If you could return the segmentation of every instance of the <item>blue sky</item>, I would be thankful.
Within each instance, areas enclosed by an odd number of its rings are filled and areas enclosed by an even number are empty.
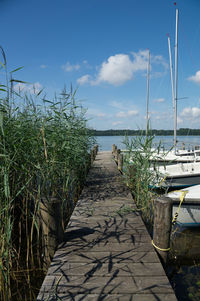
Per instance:
[[[68,90],[72,84],[73,88],[78,88],[76,98],[81,101],[87,109],[87,115],[89,126],[96,129],[140,129],[145,127],[147,84],[146,76],[147,72],[148,48],[151,54],[150,97],[149,109],[150,113],[151,127],[158,129],[173,129],[173,115],[167,34],[169,33],[171,40],[173,62],[174,62],[175,18],[175,9],[179,8],[179,32],[178,47],[179,51],[178,68],[178,98],[188,97],[178,100],[178,127],[200,128],[200,0],[179,0],[175,6],[174,1],[168,0],[72,0],[25,0],[0,0],[0,23],[1,27],[0,44],[6,53],[9,71],[23,65],[25,67],[14,76],[31,84],[22,85],[23,91],[33,92],[32,86],[34,83],[36,92],[43,87],[48,99],[53,98],[55,93],[59,94],[65,84]],[[4,78],[1,72],[0,77]]]

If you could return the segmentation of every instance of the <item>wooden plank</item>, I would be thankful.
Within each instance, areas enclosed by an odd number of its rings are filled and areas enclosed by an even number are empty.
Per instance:
[[[50,300],[48,301],[61,300],[94,300],[149,301],[173,301],[177,300],[157,255],[151,243],[151,239],[137,209],[130,192],[124,183],[110,152],[100,152],[97,156],[87,178],[86,184],[74,211],[64,235],[64,240],[60,245],[54,256],[53,260],[44,281],[37,299],[39,301]]]
[[[174,294],[166,294],[168,295],[162,294],[147,294],[143,295],[139,294],[103,294],[105,293],[99,294],[87,294],[89,295],[83,294],[71,294],[59,293],[59,299],[57,298],[58,294],[55,292],[51,292],[53,293],[49,293],[49,299],[46,300],[56,301],[60,300],[65,301],[65,300],[82,301],[130,301],[156,301],[160,300],[165,301],[177,301],[177,300]],[[44,300],[45,293],[41,293],[39,298],[38,301],[40,301]]]

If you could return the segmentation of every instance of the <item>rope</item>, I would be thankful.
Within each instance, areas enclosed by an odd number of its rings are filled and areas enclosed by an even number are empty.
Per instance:
[[[174,216],[172,220],[172,225],[176,225],[175,224],[177,220],[180,209],[183,201],[185,197],[185,195],[190,191],[185,190],[187,191],[181,191],[180,200],[179,206],[177,211]]]
[[[152,245],[157,249],[161,251],[169,251],[170,249],[171,248],[163,249],[159,247],[154,244],[153,239],[152,241]]]
[[[162,186],[161,185],[165,180],[167,177],[167,175],[165,176],[164,177],[160,182],[158,185],[158,186]]]

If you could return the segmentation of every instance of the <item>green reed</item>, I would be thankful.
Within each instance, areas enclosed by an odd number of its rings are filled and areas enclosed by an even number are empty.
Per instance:
[[[85,117],[85,111],[75,99],[76,93],[72,88],[68,93],[64,87],[60,96],[50,100],[42,97],[43,91],[31,95],[16,92],[13,88],[14,84],[21,81],[13,79],[13,74],[21,68],[8,72],[5,53],[1,47],[2,58],[0,74],[4,74],[4,78],[0,84],[0,158],[1,165],[0,174],[0,237],[0,300],[34,300],[37,294],[37,290],[32,289],[31,277],[42,273],[42,235],[39,218],[40,201],[42,197],[55,197],[62,201],[63,228],[65,227],[70,216],[88,170],[89,162],[89,153],[94,142],[87,129],[87,121]],[[26,286],[26,292],[23,291]]]
[[[150,169],[152,159],[154,155],[153,144],[153,137],[150,130],[148,130],[148,135],[144,136],[142,132],[140,136],[129,138],[125,136],[123,144],[124,143],[128,152],[125,157],[124,163],[125,163],[124,173],[126,181],[132,192],[134,196],[134,199],[138,208],[141,212],[146,222],[150,225],[152,224],[153,216],[153,203],[154,195],[152,191],[150,190],[149,185],[153,179],[154,175]],[[160,146],[159,144],[158,149],[159,151]]]

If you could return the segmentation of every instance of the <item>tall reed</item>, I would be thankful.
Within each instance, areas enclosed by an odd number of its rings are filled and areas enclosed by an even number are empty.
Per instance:
[[[125,157],[124,164],[125,165],[124,172],[125,178],[134,196],[134,199],[146,222],[150,225],[152,224],[153,214],[153,204],[154,194],[149,187],[149,185],[153,180],[154,175],[150,169],[151,161],[154,156],[155,152],[153,146],[153,140],[154,136],[152,135],[150,130],[148,130],[148,135],[144,137],[142,131],[140,136],[132,137],[133,138],[125,137],[123,142],[128,152]],[[158,151],[160,147],[158,144]]]
[[[0,85],[0,160],[1,164],[0,175],[0,266],[0,294],[1,300],[35,300],[38,290],[33,288],[32,278],[42,271],[42,233],[39,221],[39,205],[42,197],[48,198],[55,197],[61,200],[62,204],[63,227],[65,227],[72,211],[87,172],[89,161],[89,152],[94,142],[87,129],[87,121],[85,117],[85,111],[75,99],[76,93],[72,88],[68,93],[65,87],[60,96],[52,100],[48,100],[42,96],[42,91],[31,95],[16,92],[13,87],[15,83],[20,81],[13,78],[13,74],[21,68],[8,72],[5,53],[1,47],[2,58],[1,69],[5,76]]]

